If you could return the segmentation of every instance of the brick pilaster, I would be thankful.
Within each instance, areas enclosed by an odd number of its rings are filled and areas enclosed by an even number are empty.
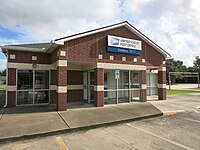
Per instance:
[[[57,92],[57,110],[59,111],[63,111],[67,109],[67,67],[64,66],[60,67],[62,66],[58,66],[57,69],[57,89],[58,87]]]
[[[95,90],[94,95],[95,93],[94,100],[95,106],[100,107],[104,106],[104,90],[103,92],[104,88],[104,69],[100,68],[95,68],[94,71],[94,77],[95,81],[94,86],[95,86]]]
[[[8,68],[8,82],[7,84],[9,88],[10,86],[15,87],[15,89],[17,88],[16,85],[16,79],[17,81],[16,76],[16,69],[14,68]],[[14,90],[10,91],[10,89],[8,89],[7,95],[8,97],[7,96],[7,101],[8,107],[15,107],[16,105],[16,91]]]
[[[158,94],[159,100],[166,100],[166,72],[165,67],[163,67],[159,69],[158,74]]]
[[[147,101],[146,90],[146,70],[142,70],[141,73],[141,102],[146,102]]]

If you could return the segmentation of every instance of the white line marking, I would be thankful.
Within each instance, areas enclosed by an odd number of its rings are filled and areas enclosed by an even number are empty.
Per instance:
[[[163,140],[175,145],[183,148],[189,150],[195,150],[187,146],[181,144],[173,141],[160,136],[148,131],[138,127],[132,125],[128,123],[126,124],[131,127],[144,132],[155,137]]]
[[[59,143],[60,147],[61,150],[68,150],[68,149],[63,140],[60,136],[58,137],[56,137],[57,142]]]

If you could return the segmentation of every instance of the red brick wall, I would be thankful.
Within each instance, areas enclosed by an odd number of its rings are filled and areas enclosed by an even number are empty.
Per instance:
[[[120,28],[113,29],[108,31],[95,34],[80,38],[66,42],[64,46],[60,47],[66,50],[67,52],[67,56],[68,60],[75,61],[86,61],[93,62],[97,61],[102,62],[121,63],[128,64],[148,65],[153,66],[151,65],[161,66],[164,59],[164,58],[161,53],[160,53],[148,44],[142,40],[140,38],[125,27],[118,27]],[[142,41],[142,52],[141,56],[132,55],[115,53],[110,53],[106,51],[106,37],[108,34],[111,35],[123,37]],[[103,60],[98,60],[98,54],[102,54],[103,56]],[[114,56],[114,60],[110,60],[108,56]],[[133,62],[134,57],[138,59],[138,62]],[[126,61],[122,61],[122,57],[126,57]],[[146,63],[142,63],[142,62],[143,57],[146,61]]]
[[[50,55],[46,53],[37,53],[31,52],[19,51],[15,51],[11,50],[13,51],[9,51],[9,54],[13,54],[15,55],[15,59],[10,59],[10,57],[8,57],[8,61],[10,62],[21,63],[32,63],[37,62],[37,64],[50,64]],[[37,56],[37,61],[33,61],[32,58],[32,56]]]
[[[50,93],[50,103],[52,104],[56,104],[57,102],[57,91],[53,90],[51,90]]]
[[[83,72],[81,71],[74,71],[68,70],[67,73],[67,79],[68,77],[67,81],[67,85],[83,85]]]
[[[68,46],[67,53],[68,60],[79,61],[92,61],[92,62],[96,61],[97,55],[96,48],[95,50],[96,44],[96,35],[91,35],[81,38],[69,41],[64,45],[67,46]]]
[[[57,85],[57,70],[51,70],[50,73],[50,79],[51,77],[50,81],[50,85]]]
[[[14,68],[8,68],[8,84],[9,86],[13,86],[16,85],[16,69]]]
[[[58,81],[57,85],[60,86],[66,86],[67,84],[67,68],[65,67],[57,67],[57,77]]]
[[[67,95],[67,97],[68,103],[73,102],[82,102],[83,100],[83,89],[79,89],[81,90],[68,90]]]
[[[67,98],[67,94],[65,93],[57,93],[57,109],[58,111],[62,111],[66,110]]]
[[[8,91],[8,96],[7,94],[8,98],[7,96],[8,100],[8,107],[15,107],[16,105],[16,92],[14,91]]]

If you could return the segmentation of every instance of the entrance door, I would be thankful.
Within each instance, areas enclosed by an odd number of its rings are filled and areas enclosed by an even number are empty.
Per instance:
[[[18,70],[17,73],[17,105],[28,105],[49,103],[49,71],[41,70]]]
[[[157,88],[158,81],[158,77],[157,73],[147,73],[147,81],[146,79],[147,83],[147,96],[156,95],[158,95],[158,86]]]
[[[87,103],[94,103],[94,71],[86,71],[88,72],[84,72],[83,75],[83,85],[84,101]]]

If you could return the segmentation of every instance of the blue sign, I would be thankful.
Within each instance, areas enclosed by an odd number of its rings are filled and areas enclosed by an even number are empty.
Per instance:
[[[119,53],[130,54],[137,55],[141,55],[141,51],[139,50],[128,49],[115,47],[107,46],[107,51],[110,52]]]
[[[130,39],[119,37],[108,35],[107,38],[107,51],[110,52],[119,53],[130,54],[137,55],[141,55],[141,41]]]

